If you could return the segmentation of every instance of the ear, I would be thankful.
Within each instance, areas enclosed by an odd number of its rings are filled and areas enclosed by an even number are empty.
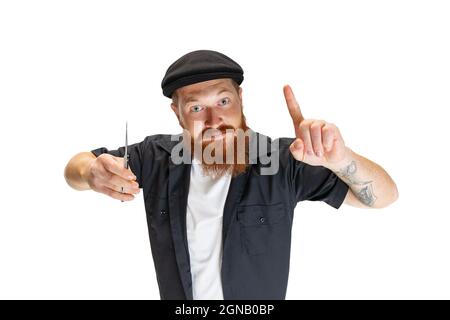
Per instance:
[[[176,115],[179,120],[179,113],[178,106],[173,103],[170,104],[172,105],[170,105],[172,109]]]
[[[181,121],[179,113],[179,109],[178,106],[173,103],[171,103],[171,107],[175,114],[177,118],[180,125],[181,126],[183,127]]]
[[[242,93],[242,87],[239,87],[239,89],[238,93],[241,104],[242,110],[243,108]]]

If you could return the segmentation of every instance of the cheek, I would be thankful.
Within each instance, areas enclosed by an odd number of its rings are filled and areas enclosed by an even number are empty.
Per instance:
[[[183,123],[184,127],[184,129],[187,129],[193,138],[196,139],[200,136],[202,131],[204,127],[204,122],[197,119],[194,119],[191,117],[187,119],[185,118]]]
[[[229,110],[230,111],[225,114],[225,122],[235,127],[237,127],[240,125],[241,121],[242,113],[241,115],[241,110],[239,106],[237,106],[233,108]]]
[[[184,112],[180,113],[180,121],[183,127],[187,129],[190,129],[192,127],[192,123],[193,121],[189,114],[188,114]]]

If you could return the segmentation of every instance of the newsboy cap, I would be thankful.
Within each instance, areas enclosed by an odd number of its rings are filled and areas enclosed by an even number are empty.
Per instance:
[[[196,83],[215,79],[226,78],[230,78],[234,80],[240,85],[244,79],[243,74],[243,70],[239,64],[227,56],[219,52],[210,50],[198,50],[185,54],[169,66],[163,79],[161,85],[164,96],[171,98],[172,95],[175,90],[181,87]]]

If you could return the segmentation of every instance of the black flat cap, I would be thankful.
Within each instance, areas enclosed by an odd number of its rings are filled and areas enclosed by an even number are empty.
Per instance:
[[[198,50],[186,54],[169,66],[163,79],[161,85],[164,96],[171,98],[172,95],[175,90],[181,87],[196,83],[215,79],[226,78],[230,78],[234,80],[240,85],[243,80],[243,70],[240,65],[230,58],[220,52],[209,50]]]

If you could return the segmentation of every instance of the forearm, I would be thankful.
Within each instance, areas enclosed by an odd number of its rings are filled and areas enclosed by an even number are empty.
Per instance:
[[[385,170],[377,164],[361,156],[348,148],[347,155],[343,161],[329,168],[339,176],[349,187],[357,199],[365,206],[373,208],[380,208],[385,207],[395,201],[398,197],[398,191],[395,183]]]
[[[88,169],[92,162],[96,159],[95,155],[90,152],[83,152],[74,156],[68,163],[65,168],[64,175],[67,183],[73,188],[77,190],[86,190],[91,189],[85,177]]]

